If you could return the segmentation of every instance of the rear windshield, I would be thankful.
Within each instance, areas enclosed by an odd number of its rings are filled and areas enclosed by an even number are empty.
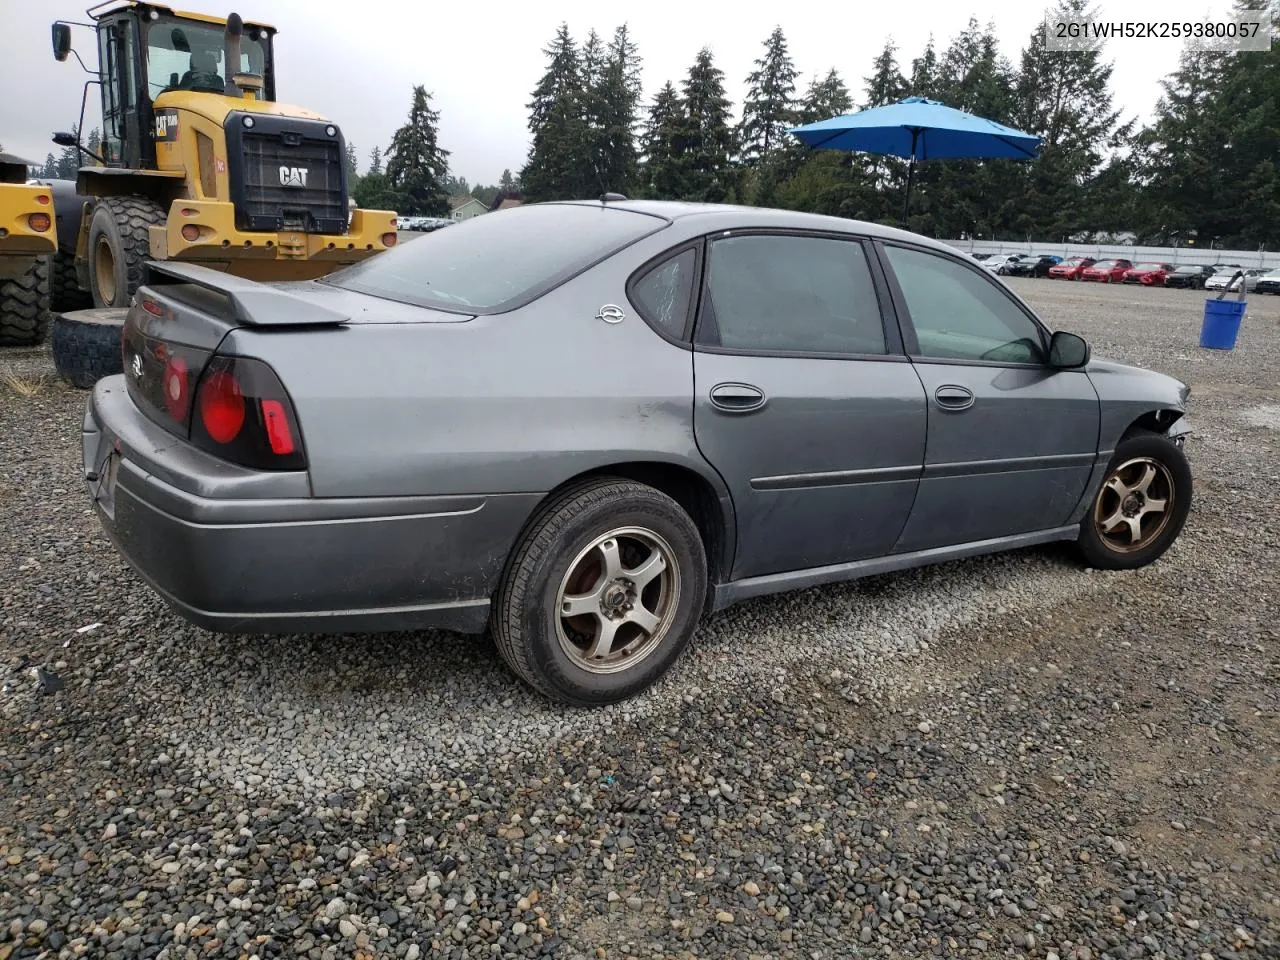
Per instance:
[[[552,204],[528,205],[476,216],[413,239],[324,278],[321,282],[378,297],[457,313],[493,313],[512,308],[539,296],[599,260],[666,226],[669,220],[601,204]]]

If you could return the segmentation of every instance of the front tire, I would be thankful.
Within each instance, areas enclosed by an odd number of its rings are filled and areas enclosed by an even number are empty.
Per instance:
[[[531,687],[557,702],[579,706],[602,705],[628,699],[653,684],[672,667],[688,644],[704,608],[708,567],[700,533],[691,518],[673,499],[651,487],[619,478],[598,478],[569,488],[538,511],[511,557],[495,602],[492,626],[497,647],[506,664]]]
[[[133,294],[141,283],[144,265],[149,255],[148,227],[165,223],[166,213],[160,204],[142,196],[102,197],[93,208],[88,234],[87,247],[90,287],[94,306],[99,308],[128,307]]]
[[[1132,570],[1151,564],[1168,550],[1184,526],[1192,501],[1192,478],[1189,463],[1181,448],[1165,436],[1141,430],[1121,440],[1107,468],[1106,476],[1082,522],[1077,547],[1086,563],[1095,568],[1111,570]]]

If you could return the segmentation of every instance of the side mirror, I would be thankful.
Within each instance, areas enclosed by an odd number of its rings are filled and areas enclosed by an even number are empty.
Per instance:
[[[77,137],[73,134],[68,132],[54,132],[52,139],[53,143],[60,146],[67,147],[75,147],[78,143]]]
[[[54,58],[60,62],[65,61],[71,50],[71,37],[70,26],[65,23],[57,22],[52,25],[52,43]]]
[[[1052,335],[1049,352],[1049,365],[1059,369],[1077,369],[1087,365],[1091,356],[1091,351],[1087,342],[1077,335],[1059,330]]]

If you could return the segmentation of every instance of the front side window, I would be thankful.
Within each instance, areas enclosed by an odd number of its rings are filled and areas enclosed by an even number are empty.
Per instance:
[[[745,350],[860,355],[883,355],[887,352],[881,313],[864,249],[858,241],[791,235],[750,235],[715,240],[710,244],[707,289],[708,310],[721,346]]]
[[[1041,329],[995,284],[974,270],[949,258],[924,251],[895,246],[885,246],[885,252],[902,292],[919,344],[919,355],[933,359],[1014,363],[1042,363],[1044,358]]]

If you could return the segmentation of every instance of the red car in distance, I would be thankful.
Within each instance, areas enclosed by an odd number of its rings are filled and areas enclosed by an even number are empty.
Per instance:
[[[1164,286],[1166,277],[1176,269],[1174,265],[1166,263],[1144,262],[1136,265],[1125,272],[1122,279],[1124,283],[1140,283],[1145,285]]]
[[[1116,259],[1099,261],[1082,271],[1080,279],[1087,281],[1106,282],[1121,282],[1126,271],[1132,268],[1133,264],[1128,259]]]
[[[1070,257],[1051,267],[1048,272],[1048,278],[1056,279],[1079,280],[1084,270],[1094,265],[1096,261],[1092,258],[1082,257]]]

